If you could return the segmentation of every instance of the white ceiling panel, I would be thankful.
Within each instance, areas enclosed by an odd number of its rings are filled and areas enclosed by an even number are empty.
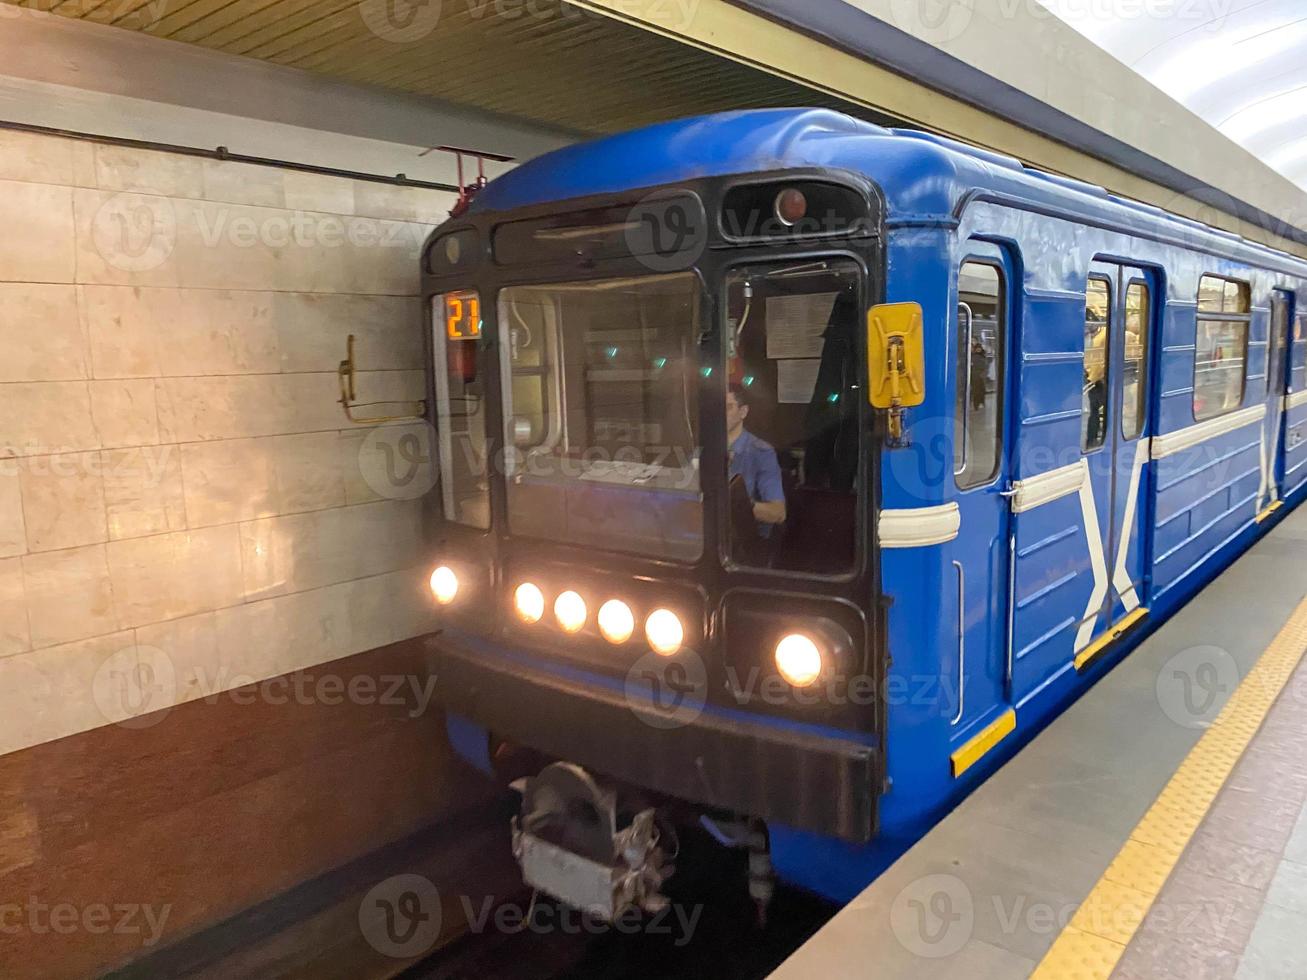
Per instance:
[[[1307,3],[1302,0],[1038,0],[1042,5],[1232,139],[1307,190]]]

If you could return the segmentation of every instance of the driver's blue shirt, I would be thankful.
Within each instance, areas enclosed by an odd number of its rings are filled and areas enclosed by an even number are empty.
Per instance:
[[[754,502],[777,502],[785,499],[781,473],[776,452],[770,445],[743,429],[738,438],[730,444],[729,477],[742,477],[750,499]]]

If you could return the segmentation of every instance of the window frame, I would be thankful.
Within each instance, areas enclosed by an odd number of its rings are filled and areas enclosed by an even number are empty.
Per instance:
[[[1265,373],[1264,398],[1272,397],[1272,382],[1274,378],[1276,358],[1280,361],[1281,372],[1280,387],[1285,388],[1290,382],[1292,371],[1292,362],[1291,358],[1294,341],[1295,315],[1296,298],[1294,293],[1286,288],[1277,287],[1271,291],[1267,343],[1267,360]],[[1277,351],[1276,318],[1276,308],[1284,309],[1284,333],[1283,344]],[[1276,396],[1282,398],[1285,392],[1281,391]]]
[[[1111,429],[1108,421],[1112,400],[1111,370],[1115,346],[1114,342],[1116,299],[1116,283],[1108,273],[1093,271],[1086,276],[1084,322],[1088,323],[1088,305],[1089,283],[1102,282],[1107,287],[1107,319],[1104,325],[1105,339],[1103,347],[1104,423],[1099,442],[1092,447],[1086,445],[1085,410],[1083,397],[1081,407],[1081,457],[1089,457],[1107,449]],[[1086,361],[1089,352],[1085,349]]]
[[[1295,375],[1299,372],[1307,372],[1307,311],[1297,312],[1291,320],[1288,386],[1291,391],[1300,390],[1294,388]],[[1303,385],[1307,389],[1307,379]]]
[[[1007,432],[1006,423],[1008,376],[1008,340],[1011,312],[1011,285],[1006,266],[1000,258],[988,255],[972,254],[963,257],[957,264],[957,296],[953,312],[954,323],[954,354],[961,354],[963,342],[967,342],[966,355],[967,378],[957,377],[957,397],[953,400],[956,417],[961,406],[960,419],[955,417],[954,437],[955,445],[960,441],[962,447],[961,468],[955,463],[953,472],[955,487],[959,492],[970,492],[993,484],[1002,474]],[[968,337],[964,339],[962,318],[959,314],[962,304],[961,275],[968,265],[985,266],[994,270],[998,281],[995,360],[999,371],[996,376],[996,413],[994,462],[990,473],[972,482],[962,482],[969,470],[971,461],[966,450],[970,419],[966,393],[971,367],[970,339],[974,339],[974,333],[968,329]],[[960,366],[963,359],[955,357]]]
[[[563,392],[551,367],[560,358],[562,347],[557,316],[551,318],[544,331],[544,344],[541,348],[541,362],[538,367],[514,368],[512,364],[511,324],[506,332],[502,322],[505,306],[502,296],[514,287],[507,287],[496,292],[497,326],[501,339],[500,348],[501,408],[504,430],[504,446],[516,449],[517,445],[512,425],[515,414],[514,382],[521,378],[539,380],[542,390],[542,404],[547,414],[547,426],[540,439],[532,443],[530,448],[555,445],[563,440],[564,433],[563,419],[565,414]],[[504,457],[507,477],[513,475],[516,452],[505,452]]]
[[[1192,382],[1192,416],[1195,423],[1203,423],[1224,417],[1242,409],[1248,394],[1249,353],[1251,345],[1252,295],[1251,282],[1205,272],[1200,276],[1197,291],[1194,343],[1194,360]],[[1243,327],[1243,365],[1240,394],[1234,405],[1216,413],[1199,416],[1197,402],[1198,395],[1199,331],[1204,322],[1227,323],[1241,323]],[[1214,311],[1210,309],[1204,310],[1202,298],[1204,282],[1215,280],[1225,284],[1222,293],[1222,309]],[[1246,309],[1241,312],[1224,310],[1225,298],[1230,283],[1240,287],[1240,294],[1245,300]]]
[[[716,504],[718,559],[725,573],[779,581],[789,579],[807,582],[846,583],[857,581],[867,567],[872,543],[869,527],[874,528],[874,518],[868,517],[873,490],[870,456],[861,447],[868,446],[870,413],[866,398],[857,399],[857,421],[860,448],[855,485],[855,551],[853,564],[844,571],[829,573],[768,567],[741,562],[731,551],[728,531],[730,523],[728,494],[724,483]],[[734,258],[719,268],[714,308],[710,310],[718,340],[713,361],[713,374],[726,378],[728,359],[726,320],[732,275],[743,269],[777,266],[813,261],[850,262],[858,271],[857,306],[863,324],[872,301],[875,277],[864,255],[829,245],[823,250],[783,251],[773,254],[754,252]],[[865,330],[854,331],[857,353],[855,367],[859,389],[865,391],[868,384]],[[719,426],[723,449],[727,450],[724,412],[705,407],[704,425]],[[723,453],[724,473],[729,469],[729,455]]]
[[[446,522],[484,534],[490,532],[494,525],[493,507],[489,482],[479,497],[485,500],[486,518],[484,523],[462,519],[457,513],[459,507],[457,490],[452,481],[455,432],[450,422],[459,416],[452,410],[455,398],[449,372],[451,343],[466,345],[471,350],[477,372],[485,384],[488,369],[481,338],[451,338],[447,332],[445,304],[451,295],[461,293],[475,294],[482,317],[481,335],[484,336],[485,298],[480,288],[442,290],[432,294],[427,303],[426,315],[429,321],[434,402],[431,409],[431,418],[434,422],[438,489],[442,519]],[[489,412],[491,399],[488,391],[481,395],[480,415],[481,441],[486,453],[484,464],[489,472],[492,436]],[[440,308],[437,318],[437,304]]]
[[[512,386],[518,376],[511,364],[511,354],[503,320],[505,313],[504,297],[516,290],[548,290],[574,286],[602,284],[621,279],[637,285],[647,280],[685,278],[694,282],[695,335],[701,338],[713,309],[707,283],[701,268],[689,268],[667,272],[647,271],[625,274],[555,277],[508,282],[494,291],[498,343],[499,407],[502,416],[504,447],[510,446],[513,401]],[[547,334],[548,345],[542,355],[553,354],[553,364],[543,355],[541,368],[527,368],[523,377],[536,378],[543,369],[545,378],[552,378],[550,403],[556,410],[548,430],[551,440],[568,446],[570,438],[565,417],[568,409],[567,391],[552,367],[566,363],[568,347],[561,318],[556,317]],[[698,555],[693,558],[652,554],[635,549],[615,548],[605,544],[585,544],[586,549],[601,554],[686,567],[698,566],[709,552],[707,516],[708,489],[700,480],[698,487],[702,520]],[[504,530],[521,540],[560,544],[556,539],[513,528],[512,484],[519,471],[516,466],[516,453],[502,450],[504,479],[509,488],[505,498]],[[706,378],[696,371],[699,380],[694,389],[695,407],[691,414],[692,427],[701,431]],[[702,360],[702,340],[691,347],[695,360]]]
[[[1151,282],[1142,277],[1134,276],[1126,284],[1126,290],[1123,298],[1126,321],[1123,328],[1125,346],[1124,357],[1128,363],[1128,340],[1129,296],[1131,289],[1137,286],[1142,287],[1146,301],[1141,328],[1141,341],[1142,351],[1138,374],[1139,394],[1136,407],[1137,431],[1132,435],[1125,431],[1125,377],[1122,380],[1121,430],[1122,440],[1129,442],[1143,438],[1148,428],[1148,408],[1151,395],[1150,370],[1151,341],[1154,305],[1154,290]]]

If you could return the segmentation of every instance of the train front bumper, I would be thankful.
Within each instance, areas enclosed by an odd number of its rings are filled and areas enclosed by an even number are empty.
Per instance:
[[[854,843],[865,843],[874,835],[881,764],[875,746],[800,730],[770,720],[707,708],[690,722],[673,726],[643,716],[621,690],[539,667],[489,641],[450,629],[427,640],[436,668],[438,700],[449,710],[502,738],[615,779],[705,807],[723,809]]]

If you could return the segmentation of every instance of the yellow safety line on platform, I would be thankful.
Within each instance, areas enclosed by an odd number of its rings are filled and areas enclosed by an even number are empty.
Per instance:
[[[1275,701],[1307,651],[1307,600],[1303,601],[1245,678],[1210,727],[1201,737],[1033,973],[1040,980],[1106,980],[1112,972],[1184,850]]]

